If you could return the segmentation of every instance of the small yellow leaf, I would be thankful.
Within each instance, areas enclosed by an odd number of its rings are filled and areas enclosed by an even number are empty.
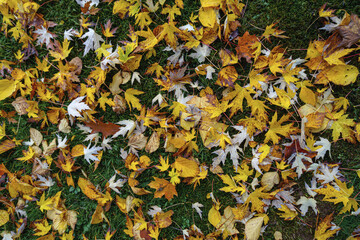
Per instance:
[[[72,157],[76,157],[84,155],[84,145],[82,144],[78,144],[72,148],[71,153]]]
[[[16,81],[4,79],[0,80],[0,100],[2,100],[10,96],[16,89]]]
[[[0,226],[4,225],[5,224],[9,221],[9,216],[8,212],[4,210],[0,210]]]
[[[221,220],[221,215],[219,211],[214,207],[216,206],[211,206],[213,207],[209,210],[208,216],[208,220],[215,228]]]
[[[307,103],[313,106],[315,106],[316,102],[316,96],[314,92],[308,88],[306,87],[302,87],[300,91],[300,92],[299,96],[301,100],[305,103]]]

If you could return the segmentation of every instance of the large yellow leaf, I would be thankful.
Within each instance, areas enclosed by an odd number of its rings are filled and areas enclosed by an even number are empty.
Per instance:
[[[134,96],[136,95],[143,94],[144,92],[131,88],[130,88],[126,90],[125,95],[125,99],[127,102],[131,110],[131,106],[135,108],[140,111],[141,109],[141,107],[140,100]]]
[[[230,176],[226,174],[227,175],[220,175],[218,176],[222,179],[223,183],[227,184],[229,186],[223,187],[219,190],[226,192],[241,192],[242,195],[246,190],[246,187],[240,183],[240,186],[238,186],[235,182]]]
[[[264,219],[263,217],[255,217],[246,222],[245,227],[245,235],[247,240],[256,240],[259,238],[262,225],[263,225]]]
[[[199,15],[199,19],[201,23],[204,27],[208,27],[213,28],[215,24],[217,19],[216,18],[216,13],[214,8],[200,8]]]
[[[341,85],[345,86],[355,82],[359,73],[357,67],[350,65],[337,65],[326,69],[321,72],[320,73],[317,77],[319,81],[316,83],[325,84],[329,81],[335,83],[333,84]]]
[[[292,220],[299,214],[295,211],[293,211],[289,209],[286,205],[281,205],[281,208],[277,209],[283,212],[277,214],[280,216],[280,217],[285,219],[286,220]]]
[[[182,157],[178,157],[172,165],[180,174],[180,177],[196,177],[199,172],[199,167],[197,163],[195,161],[187,159]]]
[[[4,79],[0,80],[0,100],[2,100],[10,96],[16,89],[16,82],[12,80],[11,80]]]
[[[265,136],[266,137],[264,141],[266,143],[270,141],[270,140],[275,144],[277,144],[281,138],[281,137],[277,135],[281,135],[285,137],[288,137],[294,130],[292,126],[293,125],[292,123],[285,125],[281,125],[281,124],[289,119],[289,116],[287,115],[282,116],[280,120],[278,122],[277,119],[277,112],[275,112],[274,116],[273,116],[271,121],[269,124],[269,129]]]
[[[331,223],[332,218],[332,214],[331,214],[327,216],[320,222],[315,231],[315,234],[314,239],[319,240],[324,240],[328,239],[334,235],[334,234],[340,230],[340,228],[336,228],[331,230],[331,226],[332,228],[334,224]]]
[[[348,188],[347,187],[345,182],[341,182],[340,180],[336,179],[335,179],[337,186],[338,184],[339,189],[340,190],[338,190],[328,183],[324,188],[317,189],[313,190],[319,194],[325,195],[323,199],[323,201],[333,202],[335,204],[342,202],[345,207],[349,201],[349,198],[352,194],[354,190],[354,187]]]

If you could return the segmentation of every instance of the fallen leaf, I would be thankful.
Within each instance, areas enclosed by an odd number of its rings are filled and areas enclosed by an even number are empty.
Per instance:
[[[259,238],[262,225],[263,225],[264,219],[263,217],[255,217],[246,222],[245,227],[245,235],[247,240],[256,240]]]

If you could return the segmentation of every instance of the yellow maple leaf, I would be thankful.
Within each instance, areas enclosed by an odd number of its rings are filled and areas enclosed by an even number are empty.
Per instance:
[[[349,115],[345,114],[335,121],[332,124],[330,128],[333,130],[332,134],[334,142],[335,140],[336,142],[339,138],[341,133],[343,139],[351,140],[353,137],[354,132],[352,128],[351,127],[355,126],[355,121],[354,123],[353,119],[348,119],[347,116]]]
[[[49,64],[48,66],[48,61],[47,57],[44,57],[42,63],[39,58],[35,57],[37,58],[35,59],[37,64],[36,68],[40,71],[47,72],[50,70],[48,69],[52,66]]]
[[[99,98],[98,99],[98,103],[103,110],[106,111],[106,104],[112,107],[115,106],[115,102],[111,99],[107,97],[110,95],[110,92],[104,92],[106,93],[101,93],[101,97]]]
[[[354,190],[354,189],[353,185],[351,188],[347,188],[346,183],[341,181],[337,179],[334,180],[339,188],[339,190],[333,187],[332,185],[328,184],[323,188],[312,190],[320,194],[325,195],[323,199],[323,201],[333,202],[335,204],[342,202],[345,207],[349,203],[349,198],[352,194]]]
[[[217,175],[222,179],[223,183],[227,184],[228,186],[220,188],[221,191],[228,192],[241,192],[241,195],[246,192],[246,188],[243,184],[239,183],[240,185],[239,187],[234,180],[228,175],[227,174],[225,175]]]
[[[60,43],[58,41],[54,42],[57,44],[55,44],[56,50],[54,51],[50,50],[50,55],[55,58],[53,61],[59,61],[64,59],[68,56],[72,49],[71,47],[69,50],[69,45],[70,43],[68,39],[65,39],[61,47]]]
[[[40,209],[43,213],[43,210],[52,210],[54,207],[54,199],[52,198],[45,199],[45,193],[43,193],[39,201],[36,202],[37,205],[40,206]]]
[[[37,236],[42,236],[46,234],[50,231],[52,226],[48,224],[48,222],[46,219],[40,222],[36,222],[34,223],[35,227],[36,234],[35,232],[34,235]]]
[[[267,186],[258,188],[253,192],[249,195],[245,203],[246,204],[248,205],[249,203],[253,204],[251,206],[251,210],[252,212],[256,211],[259,213],[263,213],[265,204],[260,198],[265,199],[269,199],[273,198],[274,194],[273,193],[269,193],[263,192],[266,187]]]
[[[247,182],[248,177],[252,175],[254,171],[254,169],[252,169],[250,170],[249,166],[244,162],[239,166],[238,167],[236,171],[237,175],[234,176],[233,179],[238,182],[241,181]]]
[[[327,216],[320,222],[315,231],[315,234],[314,239],[319,240],[326,240],[333,236],[334,234],[340,230],[340,228],[336,228],[331,230],[329,228],[333,227],[334,224],[331,223],[332,217],[333,214],[331,214]]]
[[[174,185],[179,184],[181,181],[179,177],[180,175],[178,171],[174,168],[172,168],[170,172],[168,174],[171,179],[170,178],[170,182]]]
[[[136,20],[135,24],[139,25],[141,30],[146,26],[149,26],[152,22],[152,20],[149,14],[149,12],[141,11],[143,12],[139,12],[136,16]]]
[[[141,110],[141,106],[140,101],[135,95],[139,95],[144,93],[144,92],[131,88],[130,88],[126,90],[125,95],[125,99],[127,102],[130,109],[131,111],[131,107],[133,107],[140,111]]]
[[[280,217],[285,219],[286,220],[292,220],[299,214],[295,211],[293,211],[289,209],[286,205],[281,205],[281,208],[277,209],[283,212],[277,214],[280,216]]]
[[[255,116],[257,117],[255,118],[262,120],[266,120],[268,119],[267,112],[265,109],[269,109],[269,107],[265,105],[265,102],[260,100],[253,100],[247,99],[249,104],[251,108],[251,114]]]
[[[289,115],[283,115],[279,121],[277,121],[277,112],[275,112],[274,116],[273,116],[271,121],[269,124],[269,128],[266,134],[265,133],[265,138],[264,142],[266,143],[270,141],[271,140],[274,144],[278,144],[279,140],[282,138],[277,135],[281,135],[285,137],[288,137],[294,130],[292,126],[293,125],[292,123],[285,125],[281,125],[281,124],[289,119]]]
[[[171,23],[175,18],[175,15],[181,15],[180,9],[175,5],[172,6],[172,7],[168,5],[165,5],[167,6],[163,8],[161,12],[161,14],[168,14],[168,18]]]
[[[150,233],[148,235],[153,238],[157,240],[158,240],[160,232],[159,229],[159,227],[155,226],[154,227],[150,227],[149,230]]]
[[[32,150],[32,146],[31,148],[30,146],[28,151],[23,150],[23,155],[25,156],[18,158],[17,159],[17,160],[24,161],[24,162],[27,161],[31,160],[34,156],[35,153],[33,149]]]

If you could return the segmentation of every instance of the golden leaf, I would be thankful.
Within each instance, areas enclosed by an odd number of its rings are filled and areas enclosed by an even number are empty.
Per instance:
[[[9,216],[8,212],[4,210],[0,210],[0,226],[2,226],[6,224],[9,220]]]
[[[221,220],[221,215],[217,208],[215,206],[211,206],[213,207],[209,210],[208,216],[208,220],[215,228],[218,225]]]
[[[197,163],[195,161],[181,157],[178,157],[172,165],[180,174],[180,177],[195,177],[199,172],[199,167]]]

